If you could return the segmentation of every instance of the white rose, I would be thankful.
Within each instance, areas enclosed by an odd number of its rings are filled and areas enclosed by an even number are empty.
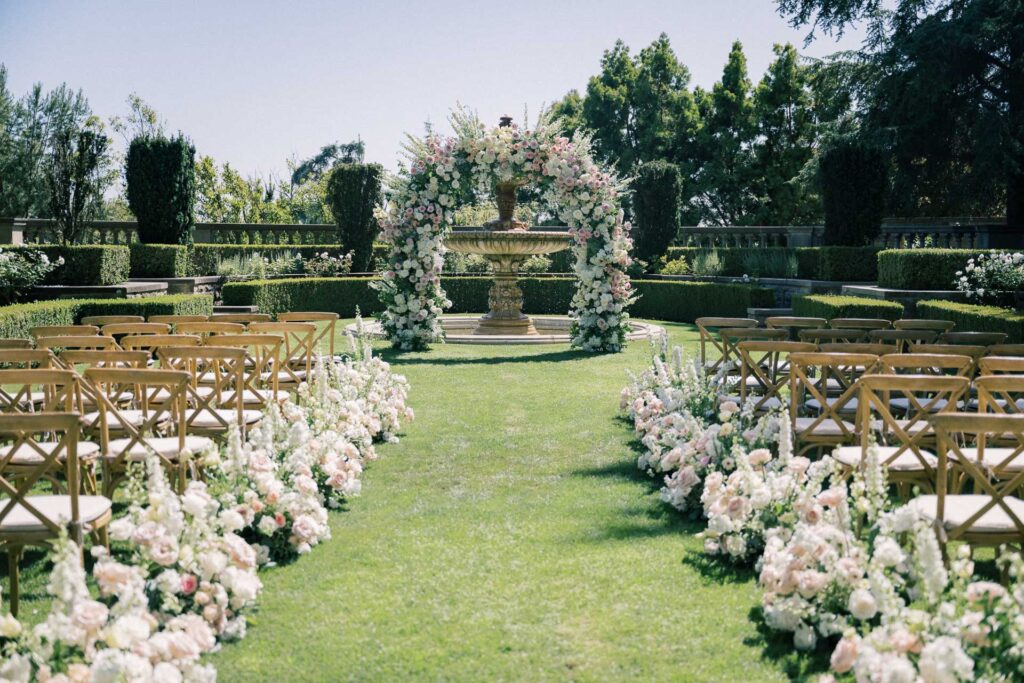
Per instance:
[[[863,621],[873,618],[877,613],[877,603],[874,597],[870,591],[865,589],[857,589],[851,593],[848,603],[848,608],[851,614],[856,618]]]

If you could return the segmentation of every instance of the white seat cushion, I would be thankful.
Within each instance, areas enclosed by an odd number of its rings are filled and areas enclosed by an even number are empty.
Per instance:
[[[71,519],[71,497],[66,495],[41,495],[29,497],[29,504],[36,508],[46,518],[57,525]],[[0,521],[0,531],[10,533],[44,532],[47,528],[39,518],[27,510],[21,503],[14,505],[9,514]],[[111,501],[104,496],[79,495],[78,500],[80,521],[87,526],[107,513],[111,507]]]
[[[911,410],[910,399],[905,397],[898,397],[889,400],[890,409],[898,412],[905,413]],[[929,410],[930,413],[935,413],[945,409],[949,402],[947,399],[936,399],[934,404]],[[927,406],[932,399],[926,398],[918,398],[918,404],[922,407]],[[915,411],[919,409],[914,408]]]
[[[987,468],[993,468],[998,466],[1014,452],[1015,448],[1003,447],[993,447],[987,446],[984,450],[982,460],[982,464]],[[1024,451],[1005,465],[1002,470],[1008,472],[1018,472],[1024,469]],[[960,448],[965,457],[974,462],[978,462],[978,449],[974,447],[966,448]],[[959,459],[958,453],[950,451],[948,456],[952,459]]]
[[[11,464],[20,465],[31,465],[41,463],[43,458],[29,444],[21,443],[12,458]],[[89,459],[99,453],[100,448],[98,444],[86,441],[80,441],[77,445],[77,454],[80,459]],[[57,448],[58,442],[36,442],[37,446],[49,455]],[[14,445],[7,445],[0,448],[0,458],[6,458]],[[62,451],[57,458],[62,461],[66,458],[66,451]]]
[[[853,396],[843,403],[836,411],[841,414],[852,413],[856,413],[858,406],[858,401],[857,397]],[[812,398],[806,401],[805,405],[812,410],[819,412],[821,411],[821,402],[817,399]],[[839,397],[826,397],[827,405],[833,408],[838,403]]]
[[[262,405],[270,401],[275,399],[279,402],[283,401],[290,396],[289,392],[282,390],[278,390],[275,394],[272,390],[266,389],[255,390],[245,389],[242,394],[243,405]],[[234,392],[230,392],[222,395],[222,402],[226,404],[234,403]]]
[[[186,421],[190,427],[206,429],[222,429],[225,423],[230,424],[238,422],[237,411],[229,409],[215,409],[216,415],[211,414],[210,410],[191,410],[186,412]],[[246,409],[242,411],[241,423],[248,425],[254,424],[262,419],[262,411]],[[221,419],[216,418],[218,414]]]
[[[816,436],[846,436],[835,420],[829,419],[825,419],[811,429],[813,424],[820,418],[802,417],[798,417],[795,421],[795,432],[803,436],[813,435]],[[842,423],[850,434],[854,431],[854,426],[845,420]]]
[[[295,369],[297,370],[286,371],[282,370],[277,373],[278,383],[294,383],[296,379],[300,381],[305,379],[306,373],[305,369]],[[270,381],[272,377],[271,373],[266,372],[261,374],[260,378],[264,382]]]
[[[926,471],[920,460],[912,450],[906,449],[887,465],[890,470],[903,472],[918,471]],[[848,467],[859,467],[865,454],[860,446],[843,446],[833,450],[833,458]],[[878,452],[879,460],[884,462],[895,454],[899,447],[893,446],[878,446]],[[933,468],[937,466],[937,457],[929,451],[920,449],[920,453],[929,466]]]
[[[143,440],[162,457],[169,460],[176,460],[179,454],[179,438],[175,437],[150,437]],[[207,437],[189,435],[185,437],[185,447],[194,454],[204,450],[212,445],[213,441]],[[112,439],[108,445],[107,458],[121,457],[125,450],[133,440],[129,438]],[[134,442],[127,453],[127,458],[133,461],[139,462],[143,460],[148,450],[141,442]]]
[[[166,402],[170,398],[171,392],[165,388],[161,388],[152,394],[149,399],[151,403],[157,404]],[[208,398],[214,391],[213,387],[207,386],[196,386],[193,392],[202,399]],[[192,391],[185,394],[190,398],[192,395]]]
[[[992,499],[986,495],[969,494],[967,495],[946,495],[945,500],[945,512],[943,524],[947,530],[960,526]],[[1014,532],[1016,529],[1011,518],[998,504],[987,511],[970,526],[970,532],[987,533]],[[909,504],[921,514],[924,519],[932,521],[937,519],[937,503],[938,499],[936,495],[923,495],[912,499]],[[1024,520],[1024,501],[1015,497],[1007,497],[1002,500],[1022,522]]]
[[[142,411],[137,409],[125,409],[123,410],[118,410],[116,414],[111,411],[106,413],[108,427],[111,429],[123,429],[125,425],[122,423],[122,419],[130,426],[138,427],[142,425],[146,422],[147,417],[153,418],[154,411],[150,411],[148,416],[144,415]],[[100,424],[100,413],[96,411],[86,413],[82,416],[82,420],[86,425]],[[166,415],[161,416],[166,418]]]

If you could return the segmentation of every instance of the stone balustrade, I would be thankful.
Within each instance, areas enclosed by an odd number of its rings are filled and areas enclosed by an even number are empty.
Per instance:
[[[333,224],[254,224],[232,223],[196,223],[193,239],[197,243],[248,244],[329,244],[337,242],[337,226]],[[57,242],[54,220],[48,219],[0,218],[0,244],[19,245],[53,243]],[[86,225],[84,244],[129,244],[137,240],[137,230],[135,221],[89,221]]]

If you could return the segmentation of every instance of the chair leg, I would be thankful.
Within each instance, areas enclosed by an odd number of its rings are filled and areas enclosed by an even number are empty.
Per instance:
[[[20,546],[8,546],[7,550],[8,558],[10,586],[9,595],[10,611],[13,616],[17,617],[18,613],[19,599],[19,564],[23,548]]]

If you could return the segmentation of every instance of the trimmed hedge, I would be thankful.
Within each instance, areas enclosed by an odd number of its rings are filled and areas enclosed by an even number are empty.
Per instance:
[[[874,282],[878,277],[878,262],[876,258],[879,248],[875,246],[855,247],[805,247],[723,248],[715,249],[723,266],[722,276],[732,276],[753,275],[748,267],[747,259],[764,258],[765,252],[795,255],[797,262],[797,277],[804,279],[851,282]],[[666,255],[667,261],[684,257],[691,266],[697,253],[713,251],[694,247],[670,247]],[[761,273],[758,277],[785,277],[785,273]]]
[[[997,307],[936,300],[926,300],[917,302],[917,315],[922,318],[928,318],[952,321],[956,323],[955,331],[1002,332],[1008,335],[1008,343],[1024,343],[1024,316],[1012,310]]]
[[[189,275],[189,248],[183,245],[133,243],[131,247],[131,277],[151,277],[160,278],[185,277]]]
[[[793,298],[793,312],[795,316],[824,318],[830,320],[834,318],[876,318],[892,320],[898,319],[903,316],[904,309],[903,305],[897,302],[861,297],[834,295],[801,295]]]
[[[26,303],[0,307],[0,338],[29,338],[29,328],[42,325],[74,325],[84,317],[95,315],[141,315],[146,317],[159,314],[210,315],[213,309],[213,298],[207,295],[181,294],[127,299],[72,299]]]
[[[129,247],[114,245],[44,245],[37,248],[53,260],[63,257],[65,264],[50,273],[44,281],[45,285],[113,285],[129,280]]]
[[[227,283],[222,290],[225,305],[257,305],[261,312],[274,315],[286,311],[319,310],[335,312],[345,317],[353,317],[357,306],[363,314],[377,313],[383,309],[376,292],[370,288],[371,278],[303,278]],[[641,297],[631,310],[633,316],[671,321],[690,322],[705,315],[745,316],[749,307],[771,307],[774,303],[774,294],[770,289],[739,285],[697,282],[650,281],[639,280],[632,283]],[[518,280],[526,301],[524,311],[529,314],[565,314],[569,309],[577,282],[571,278],[526,278]],[[453,305],[449,313],[484,312],[488,307],[488,294],[492,281],[489,277],[443,278],[443,285]]]
[[[914,249],[892,249],[878,252],[878,285],[883,288],[917,290],[955,290],[955,272],[963,269],[969,259],[976,256],[986,250],[925,248]]]
[[[341,256],[344,252],[342,246],[337,244],[289,245],[236,245],[214,244],[194,244],[188,253],[188,264],[187,271],[189,276],[198,276],[215,275],[218,263],[224,259],[259,253],[272,260],[275,254],[289,252],[301,255],[305,259],[327,251],[333,257]]]

